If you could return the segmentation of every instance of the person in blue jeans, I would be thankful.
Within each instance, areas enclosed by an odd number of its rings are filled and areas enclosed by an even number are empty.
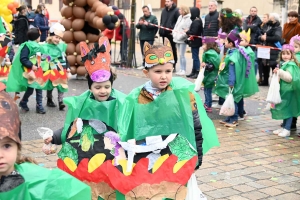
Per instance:
[[[189,41],[191,41],[187,44],[191,47],[193,63],[193,67],[191,72],[188,76],[187,74],[186,77],[194,79],[196,79],[199,73],[200,65],[199,53],[199,49],[202,45],[202,39],[196,36],[202,36],[203,34],[203,26],[202,21],[200,18],[200,12],[199,8],[195,7],[191,8],[190,9],[192,23],[189,29],[190,30],[185,30],[187,35],[189,36]],[[197,37],[192,37],[195,36]]]

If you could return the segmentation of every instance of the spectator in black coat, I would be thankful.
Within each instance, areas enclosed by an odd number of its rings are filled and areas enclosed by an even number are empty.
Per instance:
[[[199,73],[200,65],[199,53],[199,49],[202,45],[202,38],[196,37],[191,37],[189,38],[190,40],[189,45],[191,48],[192,52],[193,66],[192,71],[187,77],[191,78],[196,79]],[[201,19],[200,18],[200,12],[199,8],[195,7],[194,7],[190,9],[192,23],[189,29],[190,30],[185,31],[188,36],[192,35],[197,36],[202,36],[203,34],[203,24]]]
[[[253,6],[250,10],[250,15],[244,20],[243,25],[243,29],[247,31],[249,28],[251,31],[251,37],[250,44],[257,44],[259,43],[258,38],[259,35],[256,33],[260,32],[260,27],[262,23],[262,22],[259,16],[257,16],[257,8]]]
[[[174,29],[176,23],[179,16],[180,16],[179,11],[176,5],[173,1],[174,0],[166,0],[165,3],[165,7],[162,11],[161,16],[160,26],[172,29]],[[174,72],[176,71],[177,55],[177,50],[175,42],[173,40],[172,32],[162,28],[159,30],[159,34],[162,38],[164,43],[164,38],[166,37],[170,41],[172,48],[175,62],[173,66],[174,70]]]
[[[217,37],[218,36],[219,24],[218,17],[219,19],[219,13],[217,12],[217,8],[218,4],[217,1],[213,0],[211,0],[209,3],[208,7],[209,9],[209,15],[208,13],[205,17],[205,22],[204,27],[203,36]]]
[[[23,5],[24,6],[21,6],[17,9],[19,13],[19,14],[16,21],[14,23],[14,32],[15,36],[14,43],[17,44],[21,44],[27,41],[28,40],[27,35],[27,34],[29,27],[29,22],[27,16],[27,7]]]

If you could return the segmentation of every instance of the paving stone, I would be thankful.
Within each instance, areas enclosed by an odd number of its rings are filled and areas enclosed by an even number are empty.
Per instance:
[[[299,190],[298,189],[294,187],[289,186],[289,185],[288,185],[283,184],[279,185],[273,187],[281,190],[285,192],[291,192]]]
[[[228,197],[229,200],[248,200],[248,198],[245,198],[238,195],[236,195]]]
[[[239,194],[240,192],[237,191],[230,188],[225,188],[221,189],[217,189],[213,191],[208,192],[204,193],[214,198],[222,198],[230,196]]]
[[[248,186],[249,185],[237,185],[239,186],[234,186],[233,189],[237,190],[244,193],[245,192],[247,192],[255,190],[256,188]]]
[[[267,187],[269,188],[265,188],[258,190],[261,192],[266,194],[270,196],[276,196],[284,193],[283,191],[272,187]]]
[[[200,184],[199,186],[200,190],[204,193],[209,191],[216,190],[216,188],[210,185],[206,184]]]
[[[269,196],[265,194],[257,191],[254,191],[250,192],[241,194],[242,196],[247,198],[251,200],[264,199]]]
[[[278,183],[274,181],[268,180],[260,180],[255,183],[257,183],[263,185],[267,187],[278,185]]]
[[[291,193],[287,193],[274,197],[268,199],[270,200],[298,200],[300,199],[300,195],[299,194]]]

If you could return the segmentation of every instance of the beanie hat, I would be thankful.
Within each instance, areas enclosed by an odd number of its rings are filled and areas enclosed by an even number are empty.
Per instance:
[[[18,108],[12,97],[7,93],[5,91],[6,86],[2,83],[0,81],[0,122],[1,120],[0,127],[0,139],[2,139],[6,137],[8,137],[13,140],[17,143],[21,144],[21,134],[20,136],[21,130],[21,124],[19,116]]]
[[[32,28],[28,30],[27,35],[29,40],[33,41],[37,40],[40,36],[40,32],[39,29],[35,28]]]

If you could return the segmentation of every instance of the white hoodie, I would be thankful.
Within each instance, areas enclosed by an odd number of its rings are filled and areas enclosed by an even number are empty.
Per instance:
[[[172,33],[173,37],[173,41],[176,43],[184,43],[184,42],[187,38],[187,36],[184,31],[184,30],[189,29],[192,22],[191,18],[190,20],[191,14],[187,14],[183,16],[181,15],[179,16],[173,31]]]

